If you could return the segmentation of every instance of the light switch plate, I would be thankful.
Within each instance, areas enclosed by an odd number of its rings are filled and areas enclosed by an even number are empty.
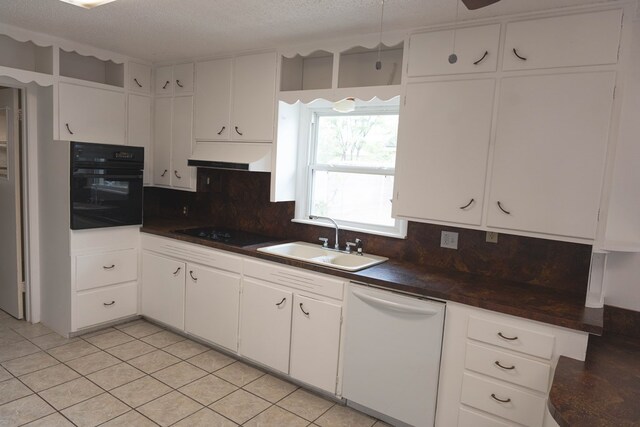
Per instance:
[[[441,247],[445,248],[454,249],[458,249],[458,233],[454,232],[442,231],[441,236]]]
[[[491,243],[498,243],[498,234],[497,232],[493,232],[487,231],[486,234],[486,242]]]

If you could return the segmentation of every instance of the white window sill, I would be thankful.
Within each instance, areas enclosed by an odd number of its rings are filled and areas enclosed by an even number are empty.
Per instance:
[[[406,239],[407,233],[407,224],[405,221],[401,226],[400,232],[383,231],[379,230],[362,228],[339,224],[339,229],[375,235],[400,239]],[[335,227],[329,222],[324,221],[294,218],[291,222],[324,227],[335,230]],[[320,237],[327,237],[332,238],[333,234],[325,236],[317,236]]]

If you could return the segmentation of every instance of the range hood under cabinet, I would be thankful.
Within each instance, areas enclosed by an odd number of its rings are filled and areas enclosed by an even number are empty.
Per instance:
[[[208,168],[241,170],[257,172],[271,172],[271,157],[272,143],[246,143],[224,142],[199,142],[195,144],[192,155],[188,161],[188,166],[203,167]]]

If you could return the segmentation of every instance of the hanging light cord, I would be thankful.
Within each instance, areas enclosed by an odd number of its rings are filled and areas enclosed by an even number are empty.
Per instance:
[[[379,41],[378,48],[376,66],[375,64],[376,70],[381,70],[382,66],[381,59],[382,35],[383,25],[384,12],[385,0],[381,0],[381,12],[379,30]]]
[[[457,28],[459,13],[459,5],[460,1],[456,0],[456,9],[454,25],[453,44],[453,49],[452,53],[449,57],[449,62],[453,65],[456,61],[457,63],[456,46],[456,42]]]

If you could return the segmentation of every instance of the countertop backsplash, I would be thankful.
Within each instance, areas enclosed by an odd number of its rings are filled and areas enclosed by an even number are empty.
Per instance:
[[[426,266],[460,271],[551,288],[584,296],[586,291],[591,253],[591,246],[587,245],[501,234],[497,244],[485,242],[485,231],[471,230],[409,221],[407,239],[401,239],[344,231],[340,233],[341,244],[357,237],[365,241],[365,252],[384,256]],[[291,222],[295,209],[295,202],[270,203],[269,199],[270,177],[269,173],[198,169],[198,191],[193,193],[146,186],[144,204],[145,218],[173,218],[192,221],[196,224],[204,224],[229,227],[263,234],[283,239],[316,242],[321,235],[331,237],[332,233],[321,227]],[[442,230],[459,232],[459,250],[440,248],[440,234]]]

